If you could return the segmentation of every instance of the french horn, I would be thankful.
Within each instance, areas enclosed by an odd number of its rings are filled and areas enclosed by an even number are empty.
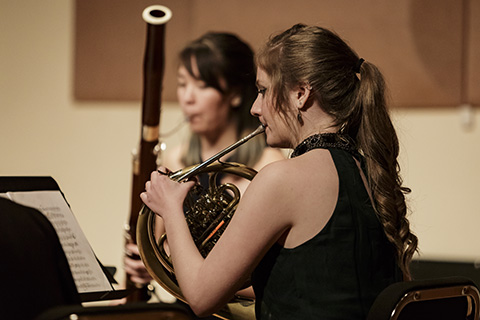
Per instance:
[[[200,164],[185,168],[169,175],[171,179],[178,182],[190,179],[201,173],[209,173],[209,185],[206,191],[198,184],[191,189],[184,202],[184,209],[185,217],[194,241],[201,254],[206,257],[223,233],[234,213],[240,198],[240,192],[235,185],[228,183],[217,185],[217,175],[221,173],[235,175],[249,180],[253,179],[257,172],[253,169],[242,164],[231,162],[221,162],[217,160],[259,134],[266,130],[261,124],[256,130]],[[176,280],[173,266],[164,246],[166,234],[157,239],[155,235],[155,214],[145,204],[140,212],[137,227],[137,242],[141,257],[149,273],[165,290],[184,303],[188,303],[183,296]],[[214,316],[222,319],[245,320],[254,318],[254,301],[236,297]]]

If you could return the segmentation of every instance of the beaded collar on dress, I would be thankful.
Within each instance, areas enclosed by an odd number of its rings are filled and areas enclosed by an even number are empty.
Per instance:
[[[354,155],[358,155],[356,147],[354,142],[348,135],[336,133],[324,133],[320,134],[315,134],[307,138],[298,145],[294,150],[290,157],[293,158],[301,155],[311,150],[319,148],[336,148],[344,150]]]

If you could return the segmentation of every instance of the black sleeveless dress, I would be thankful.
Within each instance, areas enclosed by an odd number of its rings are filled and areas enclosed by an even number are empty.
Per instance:
[[[360,156],[347,144],[329,143],[321,142],[296,147],[295,156],[319,147],[329,149],[339,176],[339,191],[337,204],[332,216],[326,225],[316,236],[295,248],[288,249],[276,244],[271,248],[254,271],[252,281],[256,296],[256,320],[297,319],[364,319],[377,295],[389,284],[400,281],[402,276],[396,261],[394,248],[387,239],[371,203],[353,156]]]

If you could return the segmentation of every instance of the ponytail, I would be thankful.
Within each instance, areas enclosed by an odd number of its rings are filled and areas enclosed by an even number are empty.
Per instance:
[[[417,248],[418,239],[410,230],[409,222],[407,218],[407,208],[404,196],[412,191],[402,185],[403,182],[399,174],[400,169],[397,159],[399,152],[399,142],[388,112],[385,99],[385,85],[383,77],[379,70],[372,64],[365,61],[360,69],[361,79],[358,83],[358,89],[353,109],[357,117],[358,130],[356,137],[359,150],[363,154],[369,183],[375,203],[376,211],[383,226],[386,236],[396,249],[398,262],[406,280],[411,279],[409,264]]]

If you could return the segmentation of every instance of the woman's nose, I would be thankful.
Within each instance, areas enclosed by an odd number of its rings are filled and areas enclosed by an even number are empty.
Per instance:
[[[250,112],[253,116],[258,117],[260,117],[261,113],[260,102],[259,103],[259,98],[257,97],[252,106]]]
[[[182,93],[182,97],[185,102],[188,103],[192,103],[195,99],[195,91],[193,86],[189,85],[186,85]]]

